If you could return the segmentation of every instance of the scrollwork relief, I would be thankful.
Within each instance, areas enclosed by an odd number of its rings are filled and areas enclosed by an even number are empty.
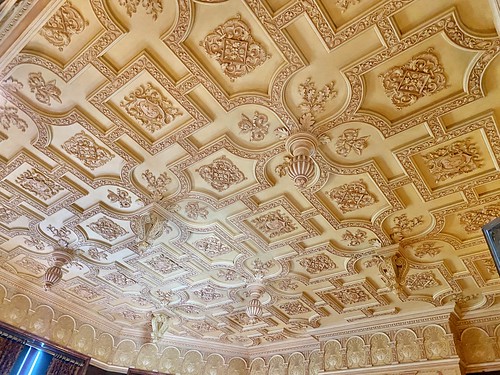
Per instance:
[[[242,182],[247,179],[244,175],[232,161],[225,156],[221,156],[213,161],[211,164],[201,166],[200,168],[196,170],[205,181],[213,188],[219,192],[229,189],[232,186]]]
[[[454,142],[447,146],[442,147],[436,150],[423,155],[422,156],[429,170],[434,177],[437,183],[460,175],[469,173],[477,169],[481,166],[481,160],[479,152],[475,144],[474,144],[467,139]]]
[[[61,147],[70,154],[76,157],[87,167],[92,170],[102,166],[109,162],[115,155],[97,144],[94,139],[82,131],[82,132],[76,134],[64,142]]]
[[[242,20],[240,14],[236,17],[230,19],[218,26],[215,30],[208,34],[200,44],[205,50],[208,55],[216,59],[220,65],[224,74],[232,81],[253,71],[258,66],[263,64],[270,57],[262,45],[253,39],[250,28],[246,22]]]
[[[0,105],[0,124],[5,130],[9,130],[10,126],[13,125],[23,132],[27,130],[28,126],[25,120],[19,117],[17,108],[6,104]]]
[[[314,274],[322,272],[328,270],[336,268],[336,264],[325,254],[320,254],[315,256],[311,257],[304,258],[298,261],[299,264],[306,269],[308,273]]]
[[[368,146],[368,140],[369,136],[359,136],[359,129],[346,129],[338,138],[335,145],[335,152],[340,155],[346,158],[352,150],[358,155],[362,155],[362,151]]]
[[[242,118],[238,124],[238,126],[242,134],[250,134],[250,141],[261,141],[265,138],[268,133],[269,128],[270,124],[269,124],[267,115],[264,114],[257,111],[255,111],[253,116],[251,120],[246,114],[242,114]]]
[[[37,72],[35,73],[30,73],[28,76],[28,84],[32,93],[35,93],[35,98],[40,102],[47,105],[51,106],[51,98],[58,102],[63,103],[60,97],[61,91],[56,85],[56,80],[51,80],[47,82],[45,80],[42,76],[42,72]]]
[[[444,73],[444,68],[440,63],[438,57],[431,47],[424,52],[414,56],[405,65],[393,67],[385,73],[380,75],[387,95],[398,109],[410,106],[425,96],[431,95],[446,88],[447,79]]]
[[[128,15],[130,17],[137,12],[138,5],[142,5],[146,12],[146,13],[151,15],[154,21],[156,21],[159,15],[163,10],[163,5],[162,0],[118,0],[119,4],[125,7]]]
[[[256,226],[257,229],[265,234],[270,238],[272,238],[288,233],[292,232],[298,228],[292,221],[289,217],[282,213],[278,210],[263,215],[256,218],[252,219],[252,223]]]
[[[93,231],[109,241],[113,241],[120,237],[130,233],[113,221],[105,217],[102,217],[86,226],[93,230]]]
[[[69,45],[73,36],[82,32],[88,23],[77,8],[73,6],[71,2],[69,1],[63,4],[41,29],[39,33],[51,44],[58,48],[61,51]]]
[[[139,122],[141,126],[151,133],[156,132],[174,121],[175,119],[183,114],[179,109],[173,106],[172,102],[163,95],[160,90],[156,88],[150,83],[145,85],[141,85],[124,98],[119,105],[133,118]]]
[[[16,178],[16,182],[23,188],[32,194],[44,200],[48,200],[63,190],[61,186],[55,182],[45,174],[34,168],[26,171],[21,174]]]

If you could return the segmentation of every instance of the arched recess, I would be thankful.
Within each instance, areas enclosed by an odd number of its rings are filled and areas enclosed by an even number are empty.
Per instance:
[[[223,357],[217,354],[212,354],[208,356],[208,357],[205,364],[205,368],[203,374],[206,375],[226,375],[225,362],[223,358]]]
[[[54,317],[54,312],[52,308],[48,306],[44,305],[39,305],[36,309],[33,314],[29,318],[28,331],[36,335],[43,337],[48,338],[50,332],[50,328]]]
[[[182,362],[180,358],[180,353],[178,349],[174,347],[167,347],[163,352],[159,362],[159,371],[169,373],[176,374],[180,372]]]
[[[309,358],[309,375],[317,375],[322,371],[323,367],[322,368],[323,360],[323,354],[318,350],[313,352],[312,352]]]
[[[133,341],[129,340],[122,340],[118,345],[115,353],[113,359],[113,364],[120,366],[124,366],[128,367],[135,366],[136,350],[136,345]]]
[[[358,368],[364,366],[366,363],[366,356],[364,348],[364,341],[359,337],[355,336],[350,338],[347,342],[346,346],[347,368]]]
[[[27,321],[25,326],[22,324],[26,318],[31,307],[31,301],[26,295],[19,294],[12,297],[10,301],[3,306],[3,320],[8,323],[12,325],[17,327],[24,328],[28,323]]]
[[[375,333],[370,339],[370,352],[372,364],[373,366],[386,365],[391,364],[393,360],[393,356],[389,338],[388,336],[382,333]]]
[[[493,347],[493,342],[486,332],[482,329],[474,327],[468,328],[462,332],[461,338],[462,348],[467,364],[482,363],[490,362],[495,360],[495,353]]]
[[[326,343],[324,349],[324,366],[325,370],[330,371],[337,370],[342,368],[343,363],[343,358],[342,354],[341,345],[337,340],[331,340]]]
[[[269,362],[269,374],[272,375],[286,375],[286,367],[284,363],[284,358],[279,355],[275,355],[277,356],[273,356]]]
[[[107,333],[102,333],[99,337],[95,345],[94,350],[94,354],[97,359],[103,362],[109,362],[114,348],[114,337]]]
[[[184,375],[198,374],[202,374],[202,370],[204,366],[202,355],[197,351],[189,351],[184,357],[184,361],[183,361],[181,374]]]
[[[51,340],[63,346],[67,346],[73,334],[75,327],[75,321],[73,317],[67,315],[63,315],[56,321],[58,322],[53,323],[51,330]]]
[[[398,361],[403,363],[406,362],[414,362],[420,360],[420,350],[416,335],[412,330],[408,329],[402,329],[396,333],[396,349]]]
[[[246,363],[243,359],[236,357],[230,360],[228,364],[228,374],[235,375],[246,375],[247,373],[247,365]]]
[[[445,330],[441,327],[437,325],[428,325],[423,331],[424,344],[425,352],[427,359],[442,359],[450,357],[450,351],[449,340],[447,339]]]
[[[250,371],[250,375],[265,375],[266,373],[266,367],[264,359],[260,358],[256,358],[251,362]]]
[[[88,324],[83,324],[74,334],[71,340],[70,347],[76,351],[80,352],[85,354],[92,355],[92,351],[95,341],[95,331],[94,327]]]
[[[289,357],[288,364],[288,374],[291,375],[305,375],[306,373],[305,359],[302,353],[296,352]]]
[[[157,369],[158,363],[158,350],[157,346],[151,343],[147,343],[142,346],[137,356],[136,365],[137,368],[143,369],[151,371]]]

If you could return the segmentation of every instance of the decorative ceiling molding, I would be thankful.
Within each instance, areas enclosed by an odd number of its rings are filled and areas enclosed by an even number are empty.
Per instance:
[[[406,372],[435,361],[444,367],[498,360],[498,353],[457,357],[451,337],[459,335],[470,345],[494,337],[494,331],[453,331],[458,320],[493,316],[498,309],[496,290],[500,284],[480,227],[498,215],[500,139],[496,116],[499,94],[496,74],[500,41],[494,34],[494,19],[482,13],[488,0],[465,0],[450,8],[441,2],[425,4],[423,0],[355,1],[177,0],[58,3],[43,0],[23,11],[15,8],[0,27],[0,37],[20,50],[1,56],[0,95],[0,280],[10,291],[0,301],[14,308],[0,309],[0,319],[39,331],[44,336],[65,331],[57,341],[107,362],[167,372],[263,373],[380,372],[392,365]],[[71,248],[75,258],[63,262],[52,249]],[[4,30],[14,30],[23,24],[26,30],[3,37]],[[50,309],[56,312],[52,323],[44,321]],[[44,292],[45,274],[53,286]],[[159,352],[165,341],[175,346]],[[27,298],[14,296],[12,287]],[[215,345],[222,356],[212,356]],[[433,318],[446,311],[447,318]]]

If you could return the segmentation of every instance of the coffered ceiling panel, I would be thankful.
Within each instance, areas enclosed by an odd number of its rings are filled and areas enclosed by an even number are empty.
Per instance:
[[[498,88],[500,44],[486,0],[429,1],[321,0],[210,0],[104,1],[63,1],[5,63],[0,76],[0,273],[15,284],[28,283],[56,305],[58,295],[76,304],[90,321],[150,341],[152,314],[163,314],[170,322],[164,336],[176,343],[187,337],[203,348],[220,342],[242,351],[268,348],[279,342],[295,344],[316,342],[323,333],[342,325],[376,325],[379,319],[425,315],[444,306],[458,306],[463,317],[498,313],[498,276],[480,228],[500,214]],[[59,267],[61,280],[42,292],[50,267]],[[247,313],[252,302],[263,310],[255,316]],[[128,341],[116,350],[129,353]]]

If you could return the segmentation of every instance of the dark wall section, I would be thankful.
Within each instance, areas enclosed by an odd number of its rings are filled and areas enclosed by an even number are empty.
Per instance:
[[[90,365],[87,370],[86,375],[123,375],[116,372],[106,371],[104,370],[91,365]]]

